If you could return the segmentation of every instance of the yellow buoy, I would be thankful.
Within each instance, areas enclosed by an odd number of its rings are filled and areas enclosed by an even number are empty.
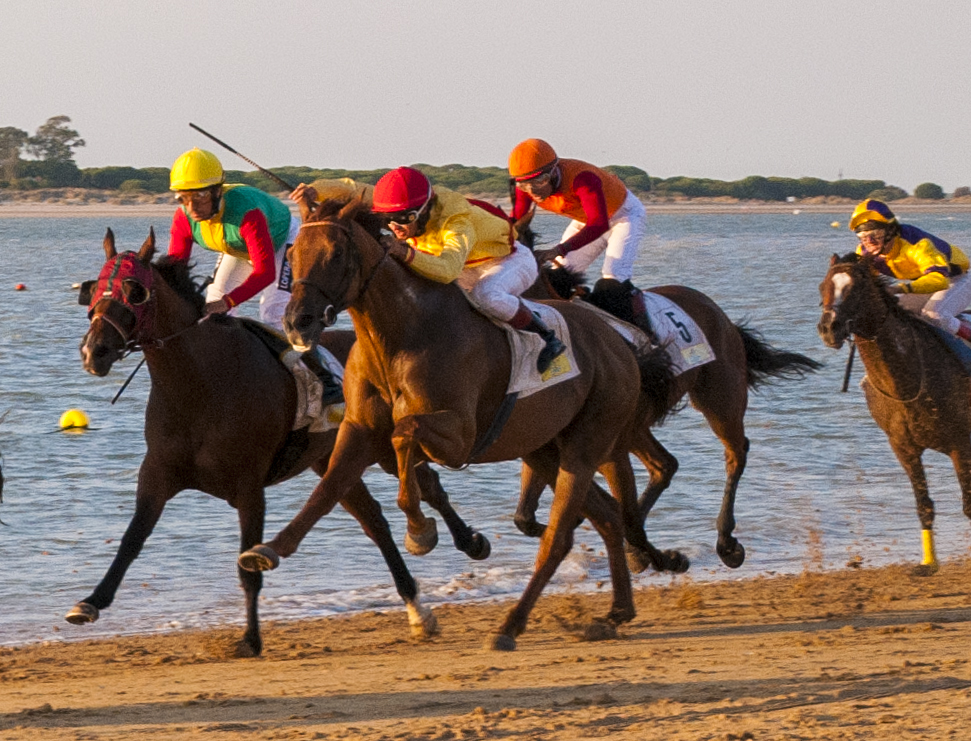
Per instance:
[[[833,228],[840,228],[841,224],[839,221],[833,221],[830,226]]]
[[[59,425],[61,430],[80,429],[86,429],[89,425],[89,418],[84,412],[78,409],[70,409],[63,413],[60,418]]]

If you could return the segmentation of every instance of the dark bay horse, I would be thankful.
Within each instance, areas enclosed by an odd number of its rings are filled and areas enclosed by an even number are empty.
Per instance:
[[[186,265],[163,258],[152,265],[156,242],[152,231],[138,253],[117,253],[110,229],[104,241],[106,260],[93,300],[82,294],[81,303],[90,303],[90,327],[80,346],[85,370],[103,377],[117,360],[133,349],[142,348],[152,380],[145,420],[147,451],[139,471],[135,512],[110,568],[98,587],[65,616],[70,623],[94,622],[112,602],[125,573],[156,525],[167,502],[183,489],[196,489],[222,499],[238,510],[241,552],[262,541],[266,486],[291,478],[310,467],[322,476],[335,443],[336,432],[291,434],[298,392],[292,375],[256,335],[244,328],[241,320],[216,315],[200,322],[204,301]],[[418,588],[399,553],[381,509],[359,479],[348,487],[341,502],[381,550],[408,610],[414,635],[425,635],[435,632],[434,615],[418,601]],[[421,488],[452,529],[458,547],[476,558],[488,555],[488,544],[466,526],[450,506],[434,472],[426,466],[417,471]],[[259,655],[262,649],[257,608],[262,575],[238,569],[246,597],[247,629],[237,649],[238,656]],[[354,341],[354,332],[327,331],[322,343],[344,363]],[[395,473],[393,451],[381,455],[382,461]],[[91,292],[90,281],[81,294]]]
[[[914,572],[924,575],[938,571],[933,538],[934,505],[929,493],[921,456],[926,449],[935,450],[950,457],[960,486],[964,513],[971,517],[971,381],[959,361],[946,346],[938,331],[902,307],[886,289],[870,260],[852,253],[841,258],[833,254],[828,272],[819,287],[823,312],[817,329],[825,345],[839,349],[852,334],[867,373],[862,384],[870,414],[888,437],[891,448],[910,479],[922,529],[923,559]]]
[[[779,350],[765,342],[758,333],[741,324],[734,323],[712,299],[700,291],[682,285],[670,285],[647,289],[672,301],[694,320],[705,334],[716,359],[678,375],[665,404],[655,409],[632,434],[631,450],[649,472],[649,483],[639,498],[637,512],[625,511],[625,519],[638,518],[641,526],[660,496],[669,486],[679,466],[678,461],[653,435],[651,428],[679,409],[684,395],[702,413],[711,429],[724,446],[726,479],[720,512],[718,516],[716,552],[725,565],[735,569],[744,563],[745,549],[733,535],[735,525],[734,508],[738,484],[746,466],[749,445],[744,426],[749,391],[777,379],[798,378],[821,367],[820,363],[801,354]],[[601,279],[590,293],[583,286],[583,276],[563,268],[542,267],[540,279],[532,290],[532,295],[566,298],[580,296],[628,323],[636,324],[630,300],[630,289],[617,281]],[[515,517],[516,526],[527,535],[541,534],[544,526],[536,521],[535,512],[545,483],[524,470],[522,495]],[[685,570],[688,562],[675,558],[649,561],[657,569]],[[635,550],[629,560],[634,570],[643,570],[649,563]]]
[[[355,202],[302,204],[303,226],[289,253],[296,283],[284,322],[290,340],[298,350],[313,346],[326,318],[348,309],[358,337],[348,360],[345,381],[347,407],[328,470],[301,512],[272,541],[240,556],[245,568],[270,569],[295,552],[302,538],[372,461],[375,446],[393,440],[401,473],[398,504],[408,517],[409,537],[420,546],[428,527],[408,471],[425,459],[450,467],[521,458],[556,485],[549,525],[541,541],[534,574],[522,596],[488,644],[492,649],[513,650],[540,593],[572,546],[574,529],[582,514],[591,520],[606,544],[613,588],[613,603],[605,623],[611,627],[634,617],[630,578],[624,556],[622,523],[615,503],[607,496],[586,496],[597,467],[630,467],[626,432],[651,397],[641,393],[641,379],[670,372],[663,352],[638,359],[619,336],[604,334],[602,321],[591,312],[561,301],[556,305],[566,318],[580,375],[517,401],[498,437],[481,452],[475,452],[502,408],[510,375],[511,352],[503,331],[474,309],[456,285],[431,282],[394,261],[379,242],[381,224]]]

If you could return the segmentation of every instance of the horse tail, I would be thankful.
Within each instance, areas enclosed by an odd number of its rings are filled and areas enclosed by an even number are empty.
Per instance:
[[[751,388],[756,389],[777,379],[794,380],[802,377],[821,368],[822,364],[802,354],[780,350],[767,343],[759,333],[743,324],[735,324],[743,342],[747,364],[747,385]]]
[[[636,353],[640,376],[641,400],[647,404],[647,411],[652,425],[659,425],[670,415],[676,411],[676,403],[678,399],[676,395],[676,372],[669,354],[665,346],[649,346]]]

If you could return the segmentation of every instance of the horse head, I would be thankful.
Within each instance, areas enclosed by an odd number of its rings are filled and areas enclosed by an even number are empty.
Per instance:
[[[102,377],[109,372],[114,362],[123,357],[138,341],[151,319],[151,314],[148,310],[153,294],[152,289],[153,277],[151,261],[155,251],[155,231],[150,228],[149,235],[138,252],[116,252],[114,233],[108,228],[104,241],[106,261],[97,279],[84,282],[79,293],[79,304],[88,306],[89,328],[80,345],[84,370]]]
[[[838,350],[851,334],[866,339],[872,339],[886,318],[894,299],[882,286],[871,259],[851,253],[841,257],[835,254],[831,257],[829,269],[819,288],[821,298],[822,314],[816,330],[826,345]]]
[[[364,274],[372,275],[378,266],[366,267],[367,260],[360,246],[374,244],[369,253],[379,254],[378,264],[387,253],[377,243],[380,227],[367,211],[360,195],[345,203],[326,200],[317,205],[306,203],[301,206],[303,221],[300,231],[289,250],[288,255],[294,280],[291,297],[283,321],[287,337],[296,350],[303,352],[315,346],[322,331],[334,323],[338,314],[352,304],[365,291],[369,278]]]

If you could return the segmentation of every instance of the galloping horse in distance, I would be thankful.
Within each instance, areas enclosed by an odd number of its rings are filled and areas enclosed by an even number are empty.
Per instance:
[[[721,308],[704,293],[679,284],[645,289],[669,299],[693,319],[704,333],[714,353],[714,360],[677,375],[669,398],[634,433],[630,450],[649,471],[649,482],[638,501],[636,511],[625,510],[625,519],[637,517],[641,526],[660,496],[669,486],[679,466],[678,460],[656,438],[649,429],[680,409],[681,401],[686,394],[724,446],[726,479],[720,512],[718,516],[716,552],[726,567],[737,568],[744,562],[745,548],[733,535],[735,525],[734,508],[738,485],[745,468],[750,444],[745,434],[744,419],[748,401],[748,392],[774,380],[798,378],[821,367],[820,363],[801,354],[779,350],[765,342],[758,333],[742,324],[733,323]],[[613,279],[600,279],[591,293],[585,289],[583,276],[566,269],[545,265],[540,267],[540,278],[531,290],[530,296],[567,299],[579,296],[627,323],[636,324],[628,287]],[[515,519],[516,526],[528,536],[542,533],[544,526],[536,521],[536,511],[545,483],[524,470],[522,495]],[[651,564],[659,571],[671,564],[678,571],[687,570],[687,562],[669,558],[660,563],[652,560]],[[629,562],[634,570],[642,570],[649,564],[635,552],[629,552]],[[530,214],[516,225],[522,230],[528,229]],[[534,235],[527,231],[526,241],[531,243]]]
[[[869,258],[852,253],[842,257],[833,254],[828,271],[819,288],[822,301],[822,315],[818,325],[819,336],[828,347],[839,349],[852,334],[867,372],[862,384],[870,414],[888,437],[891,448],[910,479],[922,531],[923,559],[914,572],[922,576],[938,571],[933,535],[934,505],[929,493],[921,456],[926,449],[935,450],[950,457],[960,486],[964,513],[971,519],[971,381],[961,362],[945,344],[954,341],[907,310],[887,290]]]
[[[302,511],[271,541],[239,557],[246,568],[269,569],[294,552],[304,536],[373,460],[375,446],[393,441],[401,474],[398,504],[408,517],[409,538],[420,547],[429,529],[409,473],[418,462],[428,460],[451,467],[521,458],[556,484],[549,526],[541,541],[535,571],[521,599],[486,645],[495,650],[513,650],[540,593],[571,548],[574,529],[583,514],[591,520],[606,544],[614,601],[604,624],[609,632],[635,615],[619,511],[609,496],[587,495],[597,467],[630,467],[626,436],[633,420],[655,396],[641,392],[642,377],[670,381],[669,359],[660,351],[638,358],[618,335],[605,335],[600,317],[566,302],[555,303],[566,319],[579,374],[517,401],[497,438],[479,453],[479,442],[489,438],[508,391],[512,353],[503,331],[473,308],[457,286],[429,281],[393,260],[379,242],[382,223],[355,201],[346,204],[327,201],[319,205],[302,203],[303,226],[289,253],[296,283],[284,322],[290,340],[299,351],[314,345],[326,317],[348,309],[358,338],[348,359],[345,383],[347,406],[329,468]]]
[[[79,302],[89,305],[90,326],[80,346],[85,370],[104,377],[115,362],[134,349],[143,349],[152,382],[145,418],[146,454],[139,471],[135,512],[109,570],[97,588],[65,616],[74,624],[93,622],[112,601],[128,567],[138,555],[170,499],[184,489],[196,489],[226,501],[239,512],[241,552],[260,542],[263,536],[266,486],[288,479],[309,468],[323,475],[336,438],[336,430],[310,434],[307,429],[292,431],[297,405],[297,389],[293,376],[259,337],[245,327],[244,320],[214,315],[202,321],[204,299],[189,274],[189,266],[164,258],[152,265],[156,239],[152,231],[138,253],[116,251],[113,233],[109,229],[103,244],[107,261],[102,269],[96,296],[90,296],[94,281],[85,283]],[[344,490],[341,505],[354,516],[382,552],[408,611],[414,635],[427,636],[436,631],[434,614],[420,603],[417,584],[406,567],[379,506],[359,478]],[[435,473],[424,465],[415,471],[421,489],[452,530],[457,547],[476,559],[487,557],[489,543],[467,527],[452,509]],[[239,656],[259,655],[262,649],[257,604],[263,576],[238,568],[246,599],[247,629],[236,649]],[[344,363],[355,339],[352,331],[327,331],[321,342]],[[391,444],[375,449],[375,458],[391,473],[397,473]]]

